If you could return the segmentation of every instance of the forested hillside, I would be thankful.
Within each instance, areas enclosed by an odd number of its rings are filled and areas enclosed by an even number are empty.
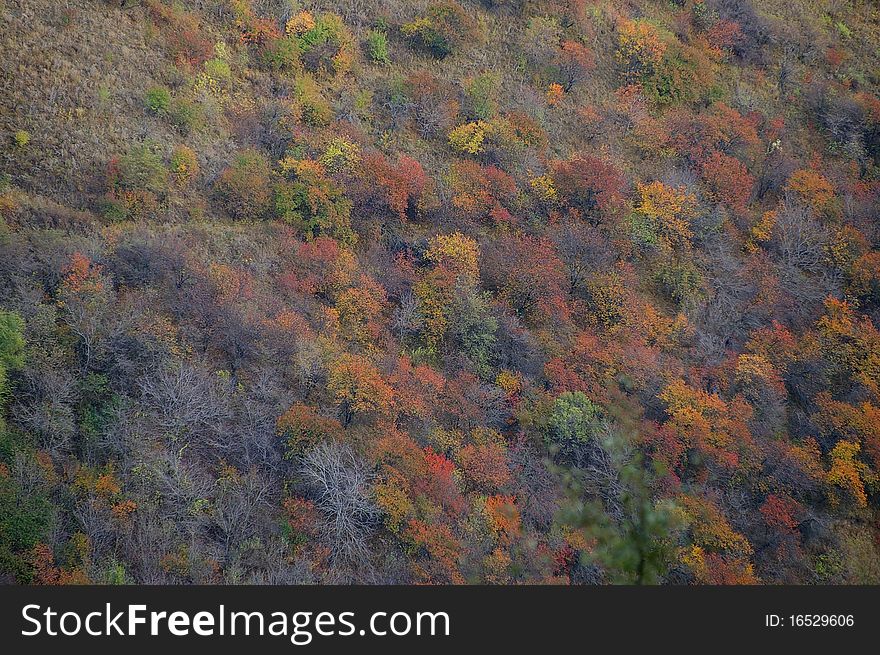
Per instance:
[[[391,583],[717,584],[880,583],[880,8],[867,0],[0,0],[0,581],[20,583]]]

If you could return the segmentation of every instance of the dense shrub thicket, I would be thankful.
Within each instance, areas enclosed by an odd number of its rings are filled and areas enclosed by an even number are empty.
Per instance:
[[[0,579],[20,583],[574,583],[863,583],[880,581],[880,231],[880,113],[876,3],[774,0],[416,0],[128,0],[0,1],[0,168]]]

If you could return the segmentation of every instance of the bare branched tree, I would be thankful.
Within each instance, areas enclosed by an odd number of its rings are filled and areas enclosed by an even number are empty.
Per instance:
[[[227,405],[222,402],[215,384],[208,374],[187,364],[178,367],[164,368],[155,373],[143,376],[140,381],[140,386],[143,397],[156,413],[156,421],[161,429],[174,436],[180,436],[186,433],[197,433],[205,428],[213,429],[224,416]]]
[[[817,273],[821,271],[825,260],[824,249],[827,239],[827,233],[823,226],[814,219],[810,210],[803,205],[788,201],[778,213],[773,232],[773,246],[778,253],[783,264],[788,267],[793,267],[808,273]]]
[[[271,484],[253,471],[234,480],[219,482],[220,487],[213,514],[214,525],[219,528],[224,561],[227,561],[234,549],[255,536],[261,533],[272,502],[278,501],[270,496]]]
[[[558,233],[554,238],[560,256],[567,266],[572,290],[576,293],[582,292],[590,275],[600,270],[607,270],[614,262],[614,253],[607,240],[597,229],[587,224],[569,224],[560,229]]]
[[[56,454],[70,450],[75,432],[75,419],[72,407],[78,398],[74,378],[69,371],[43,360],[38,366],[29,367],[26,371],[13,410],[13,415],[16,421],[39,436],[41,445]]]
[[[392,323],[393,329],[399,341],[403,342],[406,337],[418,331],[424,320],[419,309],[417,300],[411,291],[406,291],[400,299],[399,305],[395,308],[392,319]]]
[[[372,497],[372,487],[373,475],[349,447],[335,442],[323,442],[306,454],[302,460],[301,472],[309,487],[316,506],[321,510],[324,519],[322,529],[331,546],[333,557],[345,561],[363,560],[369,556],[369,538],[374,529],[379,513]]]

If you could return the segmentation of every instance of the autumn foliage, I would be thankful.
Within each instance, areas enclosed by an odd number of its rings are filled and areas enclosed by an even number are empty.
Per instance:
[[[89,12],[73,3],[30,0],[30,11],[4,10],[1,28],[16,71],[0,98],[0,483],[0,582],[54,584],[610,584],[875,584],[880,582],[880,111],[875,3],[731,0],[326,2],[104,2]]]

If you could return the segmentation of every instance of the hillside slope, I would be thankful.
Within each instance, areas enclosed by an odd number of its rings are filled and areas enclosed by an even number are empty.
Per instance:
[[[297,0],[0,0],[0,577],[18,583],[649,583],[880,583],[880,234],[876,225],[880,195],[880,14],[875,3],[852,0],[482,0],[301,2]]]

